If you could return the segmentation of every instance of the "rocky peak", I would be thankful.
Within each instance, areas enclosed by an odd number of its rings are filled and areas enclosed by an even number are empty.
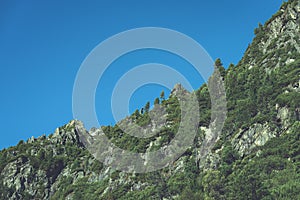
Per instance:
[[[69,123],[63,126],[56,129],[52,137],[51,136],[51,141],[53,141],[55,143],[63,144],[70,143],[75,144],[78,146],[82,146],[78,132],[77,133],[76,128],[77,127],[79,127],[83,126],[83,123],[81,121],[77,120],[71,120]],[[75,128],[75,124],[77,126]]]
[[[178,97],[180,95],[185,95],[190,93],[179,83],[177,83],[172,90],[170,96],[176,96]]]
[[[255,29],[255,37],[252,43],[246,51],[245,55],[239,64],[250,69],[256,66],[260,67],[269,68],[279,67],[290,63],[294,61],[300,54],[300,16],[299,1],[295,0],[290,0],[282,5],[279,11],[275,14],[263,25],[260,24],[258,28]]]

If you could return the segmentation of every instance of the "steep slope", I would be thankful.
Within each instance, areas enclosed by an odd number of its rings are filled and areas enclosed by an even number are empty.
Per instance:
[[[264,26],[260,25],[255,31],[256,35],[252,43],[248,48],[243,58],[235,68],[232,64],[226,72],[226,83],[229,113],[228,118],[228,129],[224,128],[228,135],[236,134],[236,136],[240,141],[240,138],[258,137],[258,141],[253,141],[254,147],[258,145],[263,145],[269,138],[278,136],[292,124],[295,120],[299,120],[299,77],[300,71],[299,67],[300,43],[300,22],[298,1],[290,1],[283,4],[280,9],[271,19],[266,22]],[[257,132],[266,131],[265,137],[261,138],[250,131],[244,131],[252,127]],[[251,143],[247,146],[251,149]],[[248,151],[246,149],[242,150],[240,151]]]
[[[228,112],[224,128],[221,136],[206,158],[201,157],[201,146],[204,139],[210,135],[209,125],[211,118],[211,102],[207,85],[203,85],[199,90],[195,91],[199,102],[200,115],[199,130],[193,146],[186,151],[176,162],[166,168],[157,171],[144,174],[119,172],[104,165],[95,159],[84,146],[78,131],[85,131],[83,123],[79,121],[73,120],[65,126],[56,129],[55,133],[47,137],[32,138],[25,142],[21,141],[17,146],[2,150],[0,154],[0,199],[7,199],[300,199],[300,64],[300,8],[297,0],[291,0],[282,5],[279,11],[263,25],[259,26],[255,31],[256,36],[246,51],[244,56],[236,66],[232,65],[225,71],[220,61],[216,62],[216,67],[219,68],[225,82]],[[151,112],[137,112],[114,126],[101,127],[103,131],[114,144],[121,148],[135,152],[143,152],[152,151],[165,146],[172,140],[179,127],[181,113],[178,99],[172,94],[179,93],[187,93],[183,88],[177,85],[168,99],[162,99],[160,104],[166,107],[165,119],[158,123],[154,124],[150,121]],[[130,127],[134,123],[146,127],[149,132],[156,131],[155,136],[143,139],[139,139],[124,133],[119,126],[125,125]],[[96,128],[89,131],[92,136],[100,132]]]

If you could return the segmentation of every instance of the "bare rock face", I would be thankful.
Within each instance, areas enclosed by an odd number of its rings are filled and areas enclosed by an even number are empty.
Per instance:
[[[76,145],[81,146],[80,138],[78,134],[75,129],[75,123],[76,125],[76,126],[80,126],[81,122],[77,120],[73,120],[69,122],[69,123],[62,127],[56,129],[51,140],[56,143],[64,144],[69,143],[78,144]]]
[[[46,197],[49,196],[49,190],[44,189],[49,186],[49,182],[46,175],[46,172],[41,170],[35,171],[29,161],[27,157],[18,157],[15,161],[11,162],[2,170],[1,174],[3,185],[9,189],[14,192],[10,193],[10,199],[22,199],[25,194],[21,195],[25,190],[27,194],[31,196],[38,196],[38,195]]]
[[[177,84],[176,84],[171,92],[170,96],[177,96],[175,97],[183,96],[189,94],[189,92],[179,83]]]
[[[233,144],[236,149],[242,157],[243,156],[248,154],[255,148],[261,146],[263,146],[267,141],[276,136],[274,132],[271,131],[267,124],[264,125],[260,124],[256,124],[252,126],[247,130],[242,130],[237,134],[233,140]]]
[[[300,53],[300,38],[299,34],[300,30],[300,14],[298,5],[298,1],[292,1],[288,4],[283,4],[280,9],[271,19],[267,21],[265,25],[258,27],[255,31],[256,36],[252,43],[247,50],[241,62],[245,67],[250,69],[254,67],[263,67],[272,66],[272,68],[283,66],[290,63],[294,61]],[[285,56],[283,58],[282,53],[284,52]],[[267,72],[270,69],[266,69]]]

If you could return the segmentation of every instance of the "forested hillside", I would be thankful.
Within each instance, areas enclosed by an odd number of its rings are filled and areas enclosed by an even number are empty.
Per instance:
[[[84,130],[84,124],[78,120],[74,120],[62,127],[56,129],[54,133],[48,136],[43,136],[22,141],[16,146],[4,149],[0,153],[0,199],[135,199],[242,199],[300,199],[300,8],[297,0],[289,0],[266,22],[255,30],[255,37],[247,49],[243,57],[237,65],[223,66],[221,59],[216,60],[215,67],[219,70],[225,85],[227,104],[227,117],[221,135],[205,159],[199,156],[201,152],[201,145],[205,137],[210,133],[211,105],[209,90],[206,84],[194,92],[198,99],[200,112],[198,130],[194,143],[184,154],[171,165],[163,169],[147,173],[128,173],[114,170],[110,167],[104,165],[93,157],[85,147],[80,138],[78,130]],[[146,104],[143,109],[139,109],[130,116],[114,126],[106,126],[102,128],[108,138],[118,147],[135,152],[143,152],[154,151],[169,144],[178,130],[181,115],[179,102],[175,94],[180,93],[190,95],[187,91],[177,84],[168,99],[162,92],[159,98]],[[157,133],[152,137],[141,139],[125,133],[120,129],[120,123],[135,123],[150,130],[156,129]],[[150,110],[151,103],[166,107],[166,120],[155,124],[150,119],[151,113],[155,113],[155,108]],[[99,130],[95,128],[88,132],[92,135],[97,134]]]

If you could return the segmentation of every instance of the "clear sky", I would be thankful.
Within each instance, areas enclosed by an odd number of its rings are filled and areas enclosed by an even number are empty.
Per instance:
[[[254,0],[250,1],[230,0],[203,1],[199,0],[184,1],[158,0],[145,1],[141,0],[75,1],[32,1],[0,0],[0,7],[0,100],[0,116],[1,132],[0,149],[17,144],[19,140],[51,133],[58,127],[63,125],[72,119],[72,90],[77,71],[84,59],[93,48],[102,41],[115,34],[129,29],[141,27],[163,27],[179,31],[193,38],[203,46],[213,59],[220,57],[226,67],[231,63],[237,64],[253,37],[253,31],[259,22],[263,23],[275,13],[280,7],[282,0]],[[150,51],[140,55],[128,56],[127,61],[118,60],[119,64],[140,64],[152,61],[174,65],[182,66],[183,74],[185,63],[174,57],[170,59],[156,51]],[[162,88],[158,86],[147,86],[136,92],[130,101],[130,111],[143,106],[147,100],[152,100],[159,95]],[[97,112],[100,123],[105,125],[115,123],[106,104],[110,101],[100,92],[110,92],[110,87],[97,90],[96,101],[101,103],[96,103]],[[112,74],[107,74],[107,79],[115,80]],[[200,79],[199,84],[195,83],[197,87],[201,85]]]

